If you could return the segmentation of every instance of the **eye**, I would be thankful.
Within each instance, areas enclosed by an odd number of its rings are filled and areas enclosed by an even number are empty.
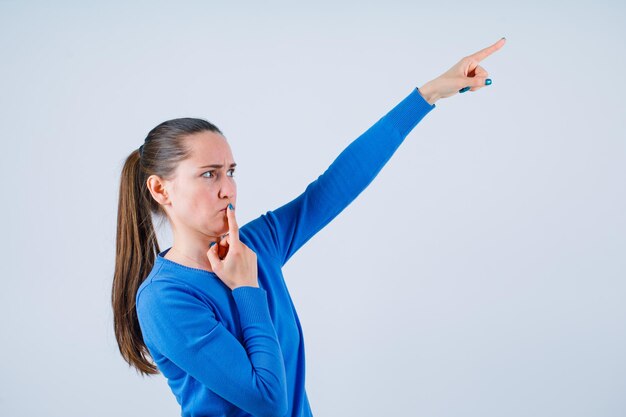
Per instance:
[[[214,176],[214,171],[208,171],[202,174],[202,176],[206,178],[213,178]],[[235,177],[234,176],[235,168],[229,170],[230,173],[231,171],[231,177]],[[211,174],[211,176],[209,177],[204,175]]]

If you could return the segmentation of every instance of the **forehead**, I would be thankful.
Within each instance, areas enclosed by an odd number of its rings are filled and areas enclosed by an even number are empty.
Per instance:
[[[229,144],[220,133],[206,131],[190,135],[186,139],[186,144],[191,152],[190,157],[182,162],[186,167],[197,168],[201,166],[213,164],[224,164],[229,165],[234,162],[232,153]]]

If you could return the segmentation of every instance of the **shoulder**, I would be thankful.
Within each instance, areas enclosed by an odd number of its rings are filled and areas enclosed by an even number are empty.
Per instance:
[[[212,304],[208,302],[194,289],[184,283],[161,279],[150,280],[137,294],[136,303],[136,314],[142,330],[153,336],[169,332],[173,329],[183,327],[190,329],[195,326],[202,328],[207,325],[213,325],[217,322],[218,313]]]
[[[176,300],[185,300],[192,301],[198,298],[194,293],[193,289],[183,282],[172,280],[165,277],[148,277],[141,285],[138,290],[136,296],[136,304],[138,312],[141,310],[148,310],[153,311],[173,302]]]

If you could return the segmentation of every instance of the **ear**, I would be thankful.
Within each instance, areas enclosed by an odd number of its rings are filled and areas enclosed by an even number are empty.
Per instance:
[[[151,175],[147,180],[147,187],[149,191],[152,196],[159,204],[164,205],[169,205],[170,201],[168,197],[165,181],[159,177],[155,175]]]

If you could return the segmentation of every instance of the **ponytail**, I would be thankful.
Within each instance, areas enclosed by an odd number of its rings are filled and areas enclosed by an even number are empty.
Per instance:
[[[135,297],[138,289],[153,267],[156,256],[160,251],[153,225],[150,209],[150,201],[146,201],[149,196],[141,167],[139,152],[135,150],[127,159],[122,169],[118,208],[115,265],[112,292],[112,302],[114,317],[114,330],[120,352],[124,360],[143,374],[159,374],[156,366],[149,360],[150,354],[145,345],[138,320],[135,305]]]

